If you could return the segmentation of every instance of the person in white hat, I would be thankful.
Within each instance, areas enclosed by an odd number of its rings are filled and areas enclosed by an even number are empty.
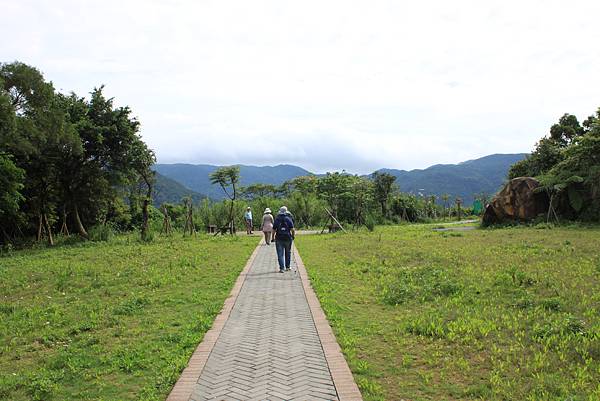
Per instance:
[[[264,235],[266,245],[270,245],[272,237],[273,226],[274,222],[274,218],[272,214],[271,209],[267,207],[264,211],[264,214],[262,220],[261,229]]]

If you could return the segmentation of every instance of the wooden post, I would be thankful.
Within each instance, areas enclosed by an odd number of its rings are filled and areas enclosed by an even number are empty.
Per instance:
[[[195,236],[196,232],[195,227],[193,221],[193,204],[191,198],[188,198],[184,199],[184,204],[186,208],[186,220],[184,228],[184,237],[188,231],[189,229],[189,234]]]
[[[329,215],[339,226],[344,233],[348,233],[346,231],[341,224],[327,208],[325,208],[326,211]]]
[[[456,198],[457,213],[457,217],[458,221],[460,221],[462,217],[461,214],[461,206],[462,200],[460,198]]]
[[[164,218],[163,219],[163,225],[161,230],[161,234],[163,233],[166,235],[170,236],[172,233],[172,229],[170,220],[170,216],[168,215],[168,211],[166,207],[167,206],[163,204],[161,210],[163,214]]]

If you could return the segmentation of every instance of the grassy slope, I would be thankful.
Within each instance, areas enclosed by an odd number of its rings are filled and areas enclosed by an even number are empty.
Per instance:
[[[178,235],[171,239],[159,238],[146,245],[131,238],[121,237],[110,243],[92,243],[48,249],[15,252],[12,256],[0,258],[0,399],[14,400],[87,399],[91,400],[164,399],[193,351],[219,311],[235,280],[257,242],[256,238],[212,238],[201,236],[197,239],[183,239]]]
[[[366,400],[515,399],[540,399],[599,400],[600,395],[600,276],[599,229],[562,229],[543,230],[520,228],[437,233],[431,230],[432,226],[380,228],[376,232],[344,235],[299,237],[297,243],[319,297]]]

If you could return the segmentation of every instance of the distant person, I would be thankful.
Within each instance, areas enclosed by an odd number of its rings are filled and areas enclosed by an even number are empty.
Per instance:
[[[275,219],[273,227],[275,232],[275,238],[279,269],[279,273],[284,273],[285,270],[290,270],[291,256],[291,248],[295,233],[294,224],[291,218],[286,215],[287,207],[283,206],[279,209],[277,217]]]
[[[246,224],[246,228],[247,234],[251,234],[253,233],[252,218],[252,212],[250,207],[248,206],[244,215],[245,222]]]
[[[274,222],[274,218],[272,212],[270,208],[265,208],[262,220],[261,229],[264,235],[265,239],[266,245],[270,245],[272,239],[272,235]]]

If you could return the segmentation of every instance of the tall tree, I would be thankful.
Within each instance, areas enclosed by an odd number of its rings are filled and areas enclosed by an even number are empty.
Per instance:
[[[12,106],[15,111],[16,125],[12,139],[3,141],[8,151],[14,156],[16,164],[26,171],[26,186],[24,190],[30,219],[37,221],[39,240],[45,232],[49,243],[53,244],[51,223],[55,214],[57,198],[57,160],[65,147],[77,147],[78,139],[76,133],[66,120],[64,112],[51,84],[45,81],[41,73],[36,69],[21,63],[0,64],[0,78],[3,83],[3,92],[8,94]]]
[[[381,208],[381,212],[384,217],[386,217],[388,213],[387,205],[391,194],[394,188],[394,184],[396,177],[388,173],[382,172],[376,172],[372,174],[372,178],[374,185],[374,196],[376,200],[379,204]]]
[[[233,236],[235,232],[234,209],[235,201],[237,197],[237,185],[239,184],[240,174],[240,170],[239,166],[230,166],[224,167],[218,169],[209,175],[212,184],[217,184],[221,187],[225,194],[230,200],[230,206],[228,220],[228,224],[230,228],[230,232]]]
[[[576,116],[567,113],[560,118],[558,123],[553,125],[550,129],[550,138],[552,139],[562,146],[566,146],[573,142],[574,139],[584,134],[585,130],[580,124]]]
[[[350,186],[351,176],[342,171],[342,173],[336,172],[332,173],[328,172],[325,176],[320,178],[317,185],[319,196],[326,201],[333,215],[337,218],[340,210],[343,205],[344,201],[349,195],[351,189]]]

